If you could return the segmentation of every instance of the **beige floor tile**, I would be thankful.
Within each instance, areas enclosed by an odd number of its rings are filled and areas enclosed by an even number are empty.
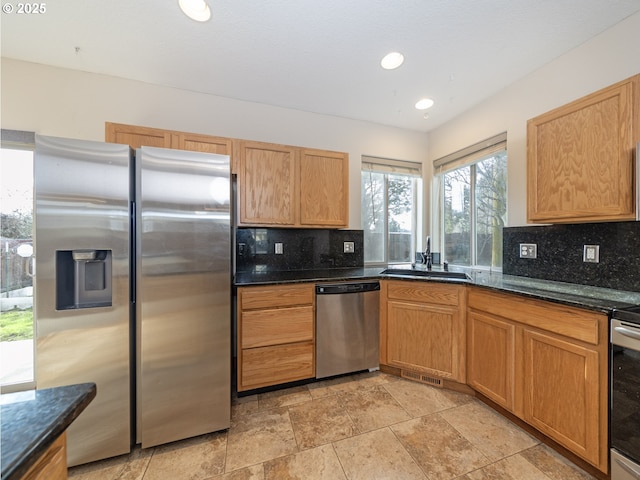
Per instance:
[[[227,434],[225,432],[205,435],[156,447],[144,476],[144,480],[164,480],[169,478],[194,480],[206,479],[224,472],[225,457],[227,442]]]
[[[390,427],[398,439],[427,475],[430,480],[449,480],[482,467],[490,463],[487,457],[438,414],[432,414],[395,425]]]
[[[549,480],[549,478],[543,473],[519,454],[517,454],[501,460],[476,471],[467,474],[464,480]]]
[[[308,388],[305,385],[281,390],[278,390],[258,395],[259,404],[259,408],[263,409],[287,406],[296,404],[311,400],[312,398]]]
[[[384,387],[404,408],[413,417],[417,417],[437,412],[467,403],[473,400],[471,396],[438,388],[407,380],[400,380],[385,384]]]
[[[68,470],[68,477],[74,480],[141,480],[145,472],[154,451],[153,448],[144,449],[138,448],[134,448],[130,454],[120,456],[83,465],[72,467]]]
[[[357,428],[336,395],[332,395],[289,407],[289,412],[295,435],[300,450],[304,450],[353,436],[357,433]]]
[[[345,475],[332,445],[328,444],[323,446],[303,451],[293,455],[272,460],[264,463],[265,480],[293,480],[297,479],[312,480],[347,480]]]
[[[587,473],[545,445],[539,444],[520,453],[520,455],[531,463],[553,480],[595,480],[595,477]]]
[[[366,433],[337,442],[334,445],[336,452],[348,479],[354,480],[391,479],[396,480],[427,479],[424,473],[412,458],[389,428],[384,428]]]
[[[455,428],[468,440],[485,454],[492,462],[534,446],[539,442],[507,419],[478,401],[440,412],[443,418]]]
[[[264,473],[263,464],[258,464],[229,473],[214,477],[213,476],[213,480],[265,480]]]
[[[228,433],[227,458],[225,472],[229,473],[231,471],[297,452],[298,450],[287,408],[275,408],[232,419],[231,426]]]
[[[240,415],[246,415],[257,412],[259,409],[258,399],[258,395],[252,395],[244,397],[233,397],[231,404],[231,414],[232,418],[236,417]]]
[[[342,404],[353,421],[360,433],[366,432],[407,420],[411,418],[402,406],[381,386],[371,388],[358,390],[353,392],[340,394],[339,397]]]
[[[378,385],[386,384],[390,382],[397,381],[398,377],[386,374],[378,371],[354,374],[347,376],[330,379],[313,383],[308,385],[309,392],[314,399],[333,394],[344,393],[361,389],[371,388]]]

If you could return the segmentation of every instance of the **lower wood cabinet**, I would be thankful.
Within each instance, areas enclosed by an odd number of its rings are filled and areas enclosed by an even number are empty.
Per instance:
[[[515,295],[470,288],[468,295],[468,326],[467,330],[468,384],[491,400],[500,405],[603,472],[608,470],[608,319],[605,314]]]
[[[467,383],[472,387],[499,405],[510,411],[514,411],[514,380],[515,358],[515,324],[501,319],[471,310],[467,314]]]
[[[67,480],[67,459],[66,436],[66,431],[55,440],[21,478],[21,480]]]
[[[381,281],[381,364],[463,383],[465,383],[465,329],[464,286],[433,282],[413,281]]]
[[[237,292],[238,358],[238,392],[315,377],[315,285],[304,283],[291,285],[255,286],[239,287]]]
[[[606,425],[606,412],[599,408],[600,400],[599,389],[607,390],[606,378],[600,376],[598,365],[601,360],[606,365],[606,356],[594,348],[583,346],[571,341],[525,327],[523,331],[524,343],[524,420],[594,465],[599,466],[600,458],[600,448],[606,450],[607,442],[606,433],[599,434],[600,424]]]

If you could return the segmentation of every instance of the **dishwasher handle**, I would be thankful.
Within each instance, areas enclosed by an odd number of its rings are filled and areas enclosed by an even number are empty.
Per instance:
[[[374,281],[370,282],[341,283],[331,284],[316,284],[316,294],[319,295],[340,294],[359,293],[371,292],[380,290],[380,285],[378,281]]]

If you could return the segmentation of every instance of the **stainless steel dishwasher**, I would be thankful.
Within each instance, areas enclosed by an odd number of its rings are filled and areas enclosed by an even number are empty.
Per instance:
[[[378,281],[354,282],[326,284],[316,284],[316,378],[322,378],[364,370],[375,370],[379,368],[379,294],[380,286]]]

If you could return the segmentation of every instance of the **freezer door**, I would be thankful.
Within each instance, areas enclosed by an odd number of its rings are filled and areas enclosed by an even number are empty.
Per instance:
[[[230,357],[231,301],[230,242],[230,177],[228,156],[143,147],[136,153],[136,184],[137,262],[136,314],[138,359],[137,418],[137,439],[144,448],[227,428],[230,421]]]
[[[130,370],[130,335],[129,188],[130,150],[129,146],[37,136],[34,166],[35,219],[35,257],[36,381],[38,389],[84,382],[95,382],[98,395],[68,430],[68,465],[80,464],[129,452],[131,443]]]

